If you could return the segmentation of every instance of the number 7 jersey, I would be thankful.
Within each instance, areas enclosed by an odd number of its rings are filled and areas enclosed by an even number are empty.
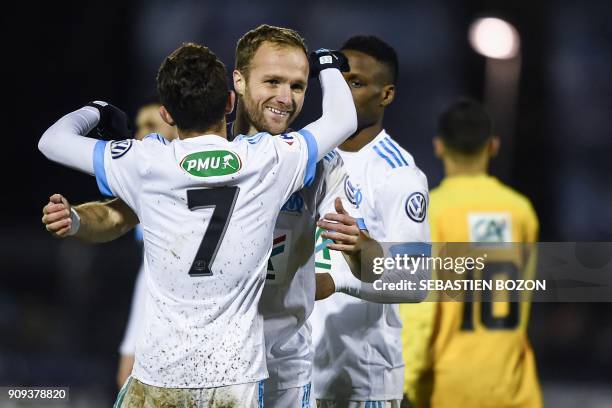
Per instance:
[[[120,197],[136,212],[143,228],[145,281],[147,290],[145,322],[136,347],[136,359],[133,376],[145,384],[176,388],[207,388],[259,381],[267,377],[262,317],[258,312],[258,302],[265,280],[267,263],[271,250],[274,225],[282,204],[310,178],[314,177],[317,150],[313,135],[304,130],[277,137],[262,133],[249,137],[240,136],[232,143],[214,134],[167,142],[153,134],[141,141],[98,142],[94,152],[94,167],[97,183],[102,193]]]

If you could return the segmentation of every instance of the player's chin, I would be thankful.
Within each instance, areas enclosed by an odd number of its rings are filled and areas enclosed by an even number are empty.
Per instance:
[[[280,134],[286,132],[289,123],[288,119],[284,119],[286,120],[268,120],[266,124],[266,127],[269,133],[273,135]]]

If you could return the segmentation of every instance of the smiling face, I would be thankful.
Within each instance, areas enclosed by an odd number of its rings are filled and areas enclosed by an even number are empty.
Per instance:
[[[246,74],[234,70],[234,80],[235,88],[240,96],[251,126],[258,131],[266,131],[272,134],[284,133],[302,109],[309,73],[309,65],[307,57],[303,49],[286,45],[280,45],[265,41],[257,50],[250,62]]]

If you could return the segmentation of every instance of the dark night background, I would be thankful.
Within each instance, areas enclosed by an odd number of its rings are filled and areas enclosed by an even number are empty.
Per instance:
[[[337,47],[354,34],[376,34],[395,47],[401,60],[398,93],[385,118],[387,131],[413,155],[418,165],[427,175],[432,189],[442,178],[442,166],[433,155],[431,144],[439,112],[459,95],[485,98],[485,58],[473,51],[467,40],[468,27],[474,18],[486,15],[499,16],[514,24],[521,36],[522,65],[513,131],[501,131],[503,156],[493,164],[493,173],[531,199],[540,219],[542,241],[612,241],[612,139],[609,128],[612,111],[612,3],[601,1],[463,1],[439,0],[402,2],[368,1],[314,1],[302,4],[277,1],[252,2],[233,0],[218,2],[129,0],[67,4],[22,2],[6,4],[3,19],[2,101],[4,149],[0,268],[0,385],[70,385],[73,406],[109,406],[114,399],[117,350],[123,332],[140,255],[131,234],[114,243],[95,246],[52,239],[40,224],[41,210],[51,194],[58,191],[76,203],[100,198],[94,179],[48,162],[36,148],[41,133],[62,115],[94,99],[108,100],[133,115],[141,102],[154,93],[154,75],[163,57],[186,40],[202,43],[213,49],[231,69],[236,40],[245,32],[263,22],[297,29],[307,40],[310,48]],[[541,304],[533,304],[530,329],[547,406],[612,407],[612,303]],[[314,120],[320,111],[319,86],[311,82],[304,109],[294,128]]]

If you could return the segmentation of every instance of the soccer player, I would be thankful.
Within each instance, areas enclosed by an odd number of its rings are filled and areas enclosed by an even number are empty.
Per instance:
[[[418,308],[401,306],[404,325],[405,353],[408,383],[405,391],[415,407],[506,407],[537,408],[543,406],[533,352],[527,337],[529,302],[482,302],[475,298],[473,302],[452,302],[422,303]],[[431,226],[432,242],[528,243],[537,241],[538,221],[529,199],[487,174],[490,159],[495,156],[499,148],[499,139],[493,136],[492,120],[482,106],[472,100],[461,100],[450,106],[439,118],[438,135],[434,140],[435,155],[443,161],[445,177],[439,186],[431,191],[429,218]],[[423,360],[429,365],[413,367],[411,361],[424,352],[429,354]],[[432,306],[429,325],[424,321],[428,314],[421,306]],[[487,268],[494,267],[496,260],[487,259]]]
[[[425,175],[419,170],[410,154],[395,142],[384,129],[383,121],[385,109],[391,104],[395,96],[398,67],[397,55],[391,46],[374,36],[358,36],[349,39],[340,49],[349,59],[350,71],[344,74],[353,94],[358,116],[358,131],[342,144],[337,151],[344,161],[350,176],[345,185],[353,204],[358,206],[372,237],[378,241],[400,243],[395,248],[397,252],[410,255],[422,255],[428,251],[429,231],[427,220],[428,187]],[[373,300],[373,293],[359,293],[360,287],[347,288],[338,278],[349,276],[347,264],[337,251],[327,251],[321,240],[334,238],[334,232],[318,232],[320,250],[317,255],[317,297],[324,298],[335,291],[339,293],[317,302],[311,318],[315,355],[313,379],[315,392],[319,407],[399,407],[402,396],[403,366],[401,343],[401,326],[397,305],[376,303],[354,297]],[[335,228],[333,224],[321,220],[319,225],[326,230]],[[407,301],[422,300],[408,297]]]
[[[233,106],[234,94],[228,91],[224,66],[208,48],[187,43],[171,54],[160,67],[157,79],[164,121],[177,126],[179,138],[167,146],[164,139],[149,137],[142,141],[125,140],[108,143],[82,136],[96,126],[109,107],[104,103],[96,102],[65,116],[44,133],[38,147],[50,159],[96,176],[101,192],[119,196],[140,219],[144,232],[147,296],[145,325],[139,338],[133,375],[119,395],[116,406],[126,406],[164,403],[171,406],[198,404],[223,404],[239,406],[262,406],[262,381],[266,375],[262,321],[257,306],[265,278],[265,271],[272,245],[272,230],[282,204],[313,177],[316,162],[356,129],[356,116],[350,93],[337,68],[342,66],[338,56],[328,51],[313,54],[311,64],[323,87],[323,116],[299,131],[272,138],[268,132],[227,142],[225,116]]]

